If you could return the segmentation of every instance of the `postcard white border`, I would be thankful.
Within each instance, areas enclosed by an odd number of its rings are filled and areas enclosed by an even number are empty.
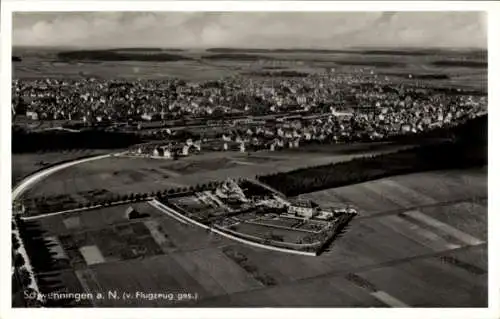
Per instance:
[[[0,93],[1,103],[0,127],[1,131],[0,188],[1,199],[0,248],[1,255],[0,272],[1,293],[0,304],[0,318],[7,318],[101,318],[218,318],[267,318],[272,317],[299,318],[316,316],[322,318],[398,318],[500,318],[499,303],[500,299],[499,290],[499,232],[495,226],[500,226],[499,214],[494,209],[500,207],[499,197],[495,196],[495,190],[500,190],[498,162],[498,143],[500,136],[496,120],[500,120],[499,76],[500,51],[498,37],[500,33],[500,3],[480,1],[404,1],[337,1],[333,2],[319,1],[274,1],[87,1],[18,1],[2,0],[1,5],[1,89]],[[10,201],[11,183],[11,158],[10,154],[11,140],[10,122],[11,112],[11,15],[12,11],[484,11],[488,13],[488,44],[489,66],[488,84],[489,96],[489,142],[489,186],[489,228],[488,243],[489,266],[489,308],[405,309],[376,309],[372,308],[358,309],[332,308],[219,308],[187,309],[169,308],[153,309],[149,308],[133,309],[118,308],[108,309],[11,309],[10,223],[11,215]]]

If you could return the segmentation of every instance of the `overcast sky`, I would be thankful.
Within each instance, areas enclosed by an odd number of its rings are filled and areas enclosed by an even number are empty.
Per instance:
[[[431,47],[472,47],[487,48],[487,31],[486,16],[476,12],[398,12],[391,13],[373,12],[341,12],[297,13],[256,12],[250,13],[241,12],[225,13],[138,12],[80,13],[18,13],[13,15],[13,44],[27,46],[70,46],[93,47],[184,47],[188,48],[225,47],[281,48],[300,47],[341,48],[356,46],[381,46],[404,47],[420,46]]]

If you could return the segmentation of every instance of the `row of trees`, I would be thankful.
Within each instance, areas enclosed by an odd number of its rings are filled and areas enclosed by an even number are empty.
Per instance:
[[[13,280],[23,292],[23,296],[26,307],[35,307],[39,306],[50,307],[56,307],[75,306],[76,299],[51,299],[43,300],[40,298],[26,298],[26,296],[35,296],[40,293],[45,294],[59,290],[63,285],[59,275],[63,269],[67,269],[68,265],[66,261],[62,261],[56,257],[56,253],[49,249],[53,244],[46,239],[47,233],[40,226],[39,222],[35,221],[27,221],[20,218],[19,215],[14,217],[16,227],[23,243],[32,268],[32,272],[27,269],[26,265],[26,261],[16,248],[13,251],[13,264],[15,268]],[[29,287],[36,281],[39,291]],[[13,241],[14,247],[18,246]]]
[[[192,60],[192,58],[181,55],[159,51],[155,51],[153,55],[151,52],[140,52],[137,50],[127,52],[124,50],[121,52],[110,50],[83,50],[79,51],[63,51],[58,53],[57,56],[61,61],[78,61],[82,60],[103,61],[147,61],[160,62],[173,61]]]
[[[14,270],[12,274],[12,294],[19,294],[22,289],[22,300],[27,293],[29,295],[38,293],[33,288],[29,288],[34,282],[35,278],[35,274],[30,272],[26,266],[26,262],[25,257],[21,254],[19,250],[22,244],[18,237],[12,232],[12,263],[14,267]],[[18,230],[22,240],[24,241],[25,234],[23,232],[22,222],[18,216],[15,216],[12,222],[12,231]],[[41,305],[39,301],[35,299],[31,299],[29,300],[24,300],[23,306],[33,307]],[[21,223],[21,227],[17,226]]]

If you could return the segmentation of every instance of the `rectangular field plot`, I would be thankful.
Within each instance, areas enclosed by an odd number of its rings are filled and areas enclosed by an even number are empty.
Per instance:
[[[113,227],[87,231],[59,236],[59,240],[73,267],[79,269],[90,263],[90,264],[133,259],[162,254],[162,250],[153,237],[148,228],[141,222],[124,224],[118,224]]]
[[[157,244],[161,247],[164,252],[168,252],[174,250],[175,250],[176,247],[172,240],[169,236],[161,226],[156,220],[149,220],[144,222],[144,224],[149,230],[151,234],[151,235]]]
[[[79,248],[79,250],[82,255],[84,258],[87,265],[90,265],[102,263],[105,261],[98,247],[94,246],[84,246]]]
[[[160,167],[162,168],[176,172],[177,174],[184,175],[192,174],[200,172],[216,170],[226,168],[230,168],[239,166],[241,165],[229,158],[224,157],[220,158],[216,158],[200,160],[192,159],[188,158],[181,161],[177,161],[168,163]]]
[[[327,207],[332,206],[344,206],[349,205],[357,209],[360,214],[364,216],[371,215],[382,212],[401,208],[401,206],[396,204],[395,202],[387,198],[382,190],[378,188],[373,188],[372,184],[366,183],[326,190],[309,194],[301,195],[305,198],[309,198],[317,202],[321,206]]]
[[[478,195],[483,196],[487,196],[487,192],[483,192],[473,185],[467,185],[463,183],[458,179],[454,178],[447,173],[441,172],[430,172],[426,173],[421,173],[404,176],[398,176],[392,177],[393,180],[420,193],[431,197],[440,202],[466,199]],[[462,175],[467,175],[469,171],[462,171]],[[486,184],[486,175],[483,176]]]
[[[343,208],[349,205],[354,204],[345,198],[342,198],[336,195],[334,192],[335,189],[329,189],[325,190],[309,193],[299,195],[298,198],[301,200],[311,200],[317,203],[320,207],[325,208]]]
[[[130,221],[126,213],[129,208],[131,207],[138,212],[143,215],[142,219],[146,219],[150,217],[158,217],[163,215],[146,203],[133,203],[121,205],[88,210],[80,212],[62,214],[58,215],[43,217],[36,220],[42,228],[51,234],[63,234],[92,229],[98,229],[107,227],[119,223],[126,223]]]
[[[386,292],[413,307],[487,307],[487,274],[472,273],[461,267],[448,262],[439,257],[408,261],[394,266],[377,268],[359,273],[364,278],[370,281],[379,289]]]
[[[420,210],[424,214],[429,216],[471,235],[483,240],[487,240],[488,234],[488,216],[487,207],[473,202],[463,202],[437,207],[427,207]]]
[[[249,274],[237,264],[218,249],[214,248],[212,249],[205,249],[182,253],[177,253],[172,256],[178,263],[198,280],[206,285],[207,290],[214,290],[214,292],[229,294],[262,287],[263,285]],[[212,278],[209,280],[206,278]]]
[[[488,244],[478,245],[479,246],[470,247],[464,250],[452,251],[444,253],[443,256],[448,256],[459,260],[486,271],[488,270]]]
[[[64,218],[63,221],[64,225],[68,230],[77,229],[81,227],[81,221],[79,216],[69,216],[71,217]]]
[[[344,279],[332,277],[333,278],[320,278],[302,281],[297,283],[251,291],[244,293],[207,299],[193,304],[193,306],[206,307],[228,306],[231,307],[384,307],[387,306],[363,290]]]
[[[362,184],[338,188],[333,190],[334,193],[352,203],[356,206],[360,208],[362,215],[369,214],[402,208],[435,203],[434,200],[424,195],[422,195],[408,188],[403,189],[389,179],[383,179],[377,181],[364,183]]]
[[[420,205],[431,205],[436,203],[437,201],[432,197],[416,191],[411,188],[404,185],[404,182],[399,182],[389,178],[377,181],[377,185],[387,190],[387,193],[391,194],[395,197],[392,200],[401,205],[405,207]]]
[[[233,242],[231,240],[200,228],[196,226],[183,224],[169,217],[162,217],[155,220],[158,224],[158,226],[161,230],[161,233],[168,237],[168,238],[177,251],[187,251],[204,248],[222,246]]]
[[[262,217],[251,221],[251,222],[256,223],[263,224],[271,226],[286,227],[293,227],[303,222],[301,221],[303,220],[299,219],[282,217]]]
[[[450,238],[449,236],[442,236],[437,230],[424,227],[400,216],[394,215],[383,217],[384,225],[391,228],[395,231],[408,238],[435,251],[442,251],[450,249],[455,249],[460,247],[464,244],[454,238]]]
[[[160,306],[166,307],[175,305],[175,301],[167,299],[152,299],[139,293],[185,293],[198,294],[199,298],[205,298],[212,295],[212,291],[206,289],[172,257],[165,255],[142,260],[133,260],[124,262],[96,265],[86,270],[79,272],[79,277],[82,282],[82,286],[86,286],[88,290],[96,292],[112,292],[116,291],[120,297],[125,293],[129,293],[132,297],[127,300],[122,298],[118,299],[106,298],[97,302],[98,306],[130,307],[131,306],[149,307]]]
[[[247,223],[252,224],[259,225],[267,227],[271,230],[275,228],[287,229],[293,231],[295,230],[305,232],[310,232],[312,233],[320,231],[327,226],[327,223],[323,223],[315,221],[310,220],[306,220],[299,218],[290,218],[288,217],[280,216],[278,217],[262,217],[247,221]]]
[[[232,157],[234,159],[233,160],[246,162],[254,164],[259,164],[264,163],[273,162],[285,159],[287,158],[286,156],[280,157],[282,158],[275,156],[267,156],[261,155],[261,156],[249,154],[251,155],[241,156],[236,155]]]
[[[244,234],[247,234],[251,236],[262,238],[270,238],[272,235],[281,237],[284,242],[298,243],[301,239],[309,235],[310,233],[305,231],[284,229],[273,227],[255,224],[245,223],[240,223],[230,227],[231,230]]]

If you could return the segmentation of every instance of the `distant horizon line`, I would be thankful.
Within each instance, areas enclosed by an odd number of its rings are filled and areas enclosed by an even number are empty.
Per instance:
[[[208,50],[219,49],[242,50],[319,50],[343,51],[352,50],[365,50],[369,49],[376,50],[465,50],[488,51],[488,48],[480,47],[459,47],[437,46],[370,46],[336,47],[249,47],[227,46],[188,47],[170,46],[108,46],[89,46],[67,45],[12,45],[12,48],[71,48],[85,50],[106,49],[110,50],[115,49],[151,49],[174,50]]]

